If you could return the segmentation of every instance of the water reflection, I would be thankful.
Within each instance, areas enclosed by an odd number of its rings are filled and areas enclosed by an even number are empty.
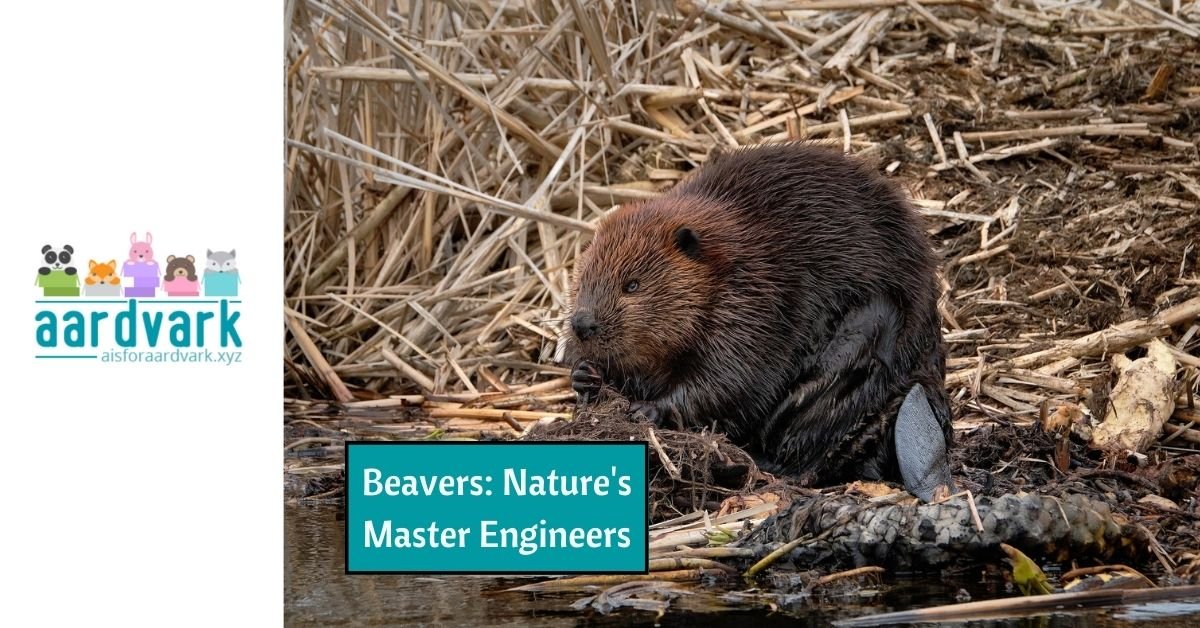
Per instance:
[[[571,611],[569,605],[584,594],[533,596],[502,591],[524,581],[470,576],[427,577],[394,575],[345,575],[343,518],[337,506],[285,506],[285,623],[294,625],[517,626],[541,627],[546,626],[734,626],[751,623],[757,628],[780,626],[826,626],[835,619],[953,602],[959,586],[930,580],[893,583],[884,594],[868,597],[824,601],[798,600],[773,612],[767,608],[713,612],[721,602],[722,591],[711,591],[712,595],[685,596],[675,601],[669,612],[656,623],[653,612],[624,611],[605,616]],[[1200,625],[1200,604],[1175,602],[1101,611],[992,621],[979,621],[942,625],[1067,628],[1102,625],[1156,627]],[[983,599],[996,593],[984,589],[970,591],[974,599]]]

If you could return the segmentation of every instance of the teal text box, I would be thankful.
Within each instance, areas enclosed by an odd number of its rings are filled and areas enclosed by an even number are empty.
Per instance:
[[[648,573],[647,443],[641,442],[346,442],[346,573],[597,574]]]

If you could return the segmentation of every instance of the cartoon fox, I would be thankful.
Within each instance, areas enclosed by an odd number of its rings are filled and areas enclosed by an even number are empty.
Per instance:
[[[121,295],[121,280],[116,271],[116,262],[115,258],[105,263],[100,263],[94,260],[89,260],[89,273],[84,279],[84,296],[103,296],[116,297]]]

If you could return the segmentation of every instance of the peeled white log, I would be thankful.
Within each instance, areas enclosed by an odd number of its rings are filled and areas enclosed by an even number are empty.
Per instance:
[[[1156,338],[1147,345],[1148,353],[1146,357],[1131,361],[1120,354],[1114,356],[1113,363],[1120,373],[1116,384],[1110,396],[1110,403],[1102,423],[1092,432],[1093,447],[1115,451],[1144,452],[1157,438],[1175,408],[1174,378],[1176,369],[1176,361],[1168,346]]]

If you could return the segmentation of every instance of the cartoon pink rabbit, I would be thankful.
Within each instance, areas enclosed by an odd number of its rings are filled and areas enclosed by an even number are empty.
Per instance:
[[[132,232],[130,238],[131,247],[129,254],[129,262],[153,262],[152,234],[147,232],[145,242],[137,240],[136,232]]]
[[[125,261],[121,274],[132,279],[132,283],[126,281],[124,290],[126,298],[137,297],[154,297],[156,290],[160,283],[160,272],[158,263],[153,259],[152,235],[147,231],[145,241],[139,241],[135,231],[130,235],[130,244],[129,259]]]

